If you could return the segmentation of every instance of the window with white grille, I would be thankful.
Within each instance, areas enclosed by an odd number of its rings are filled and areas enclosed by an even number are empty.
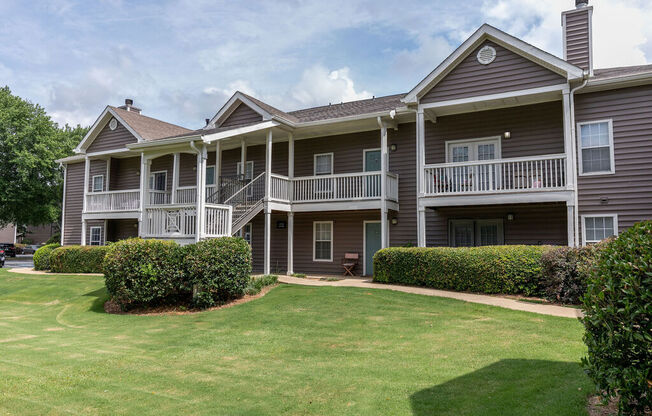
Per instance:
[[[618,222],[616,214],[609,214],[605,215],[591,215],[583,216],[583,243],[595,243],[612,236],[616,236],[618,233]]]
[[[94,246],[98,246],[102,244],[102,227],[98,226],[92,226],[94,227],[90,227],[90,245]]]
[[[333,153],[327,153],[325,154],[316,154],[314,157],[314,175],[329,175],[333,173]]]
[[[615,172],[614,159],[613,136],[612,120],[605,120],[603,121],[578,123],[580,174],[602,174]]]
[[[333,221],[324,221],[322,222],[314,222],[313,236],[314,240],[313,245],[313,261],[332,261],[333,255],[333,234],[332,236],[333,225]]]

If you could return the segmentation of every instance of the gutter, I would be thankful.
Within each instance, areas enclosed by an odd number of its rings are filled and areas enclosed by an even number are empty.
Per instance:
[[[575,183],[574,202],[575,206],[574,221],[575,236],[574,237],[574,246],[579,246],[579,206],[578,197],[579,189],[578,176],[579,178],[577,163],[578,165],[577,150],[577,138],[575,120],[575,114],[574,93],[583,88],[589,83],[589,75],[588,71],[584,71],[582,84],[581,84],[570,90],[569,96],[571,111],[571,134],[572,148],[571,152],[575,168]]]

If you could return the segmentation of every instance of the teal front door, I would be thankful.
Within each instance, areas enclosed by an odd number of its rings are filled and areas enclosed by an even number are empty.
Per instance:
[[[381,249],[381,223],[379,222],[365,222],[364,225],[365,242],[364,263],[364,275],[368,276],[373,275],[373,257],[376,252]]]
[[[374,149],[372,150],[364,150],[364,172],[377,172],[381,170],[381,151]],[[366,188],[365,197],[380,197],[381,189],[380,176],[375,175],[366,177]]]

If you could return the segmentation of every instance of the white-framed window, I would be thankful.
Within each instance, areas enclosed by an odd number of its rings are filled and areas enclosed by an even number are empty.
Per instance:
[[[216,176],[215,165],[210,165],[206,167],[206,185],[208,186],[215,185]]]
[[[103,192],[104,190],[104,176],[102,175],[94,175],[92,178],[92,192]]]
[[[613,124],[611,119],[577,123],[579,154],[579,175],[585,175],[608,174],[615,173],[613,131]]]
[[[314,176],[323,175],[329,175],[333,174],[333,165],[334,153],[325,153],[321,154],[314,154]]]
[[[246,223],[240,230],[240,237],[243,238],[251,247],[252,241],[252,223]]]
[[[167,189],[167,171],[159,171],[150,173],[149,182],[149,190],[164,191]]]
[[[249,180],[253,179],[254,166],[254,162],[252,161],[246,161],[246,172],[244,172],[244,178],[245,180]],[[242,174],[242,164],[241,162],[237,162],[237,172],[239,175]]]
[[[317,221],[313,223],[313,261],[331,262],[333,258],[333,221]]]
[[[90,227],[90,245],[93,246],[97,246],[102,245],[102,227],[100,226],[94,226]]]
[[[598,214],[594,215],[582,215],[582,239],[583,245],[590,243],[595,243],[609,237],[618,235],[618,218],[617,214]]]
[[[476,246],[499,245],[504,244],[504,228],[502,219],[452,219],[449,224],[449,244],[453,247],[469,247]]]

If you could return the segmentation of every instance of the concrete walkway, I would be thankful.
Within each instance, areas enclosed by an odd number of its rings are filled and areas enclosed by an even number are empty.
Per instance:
[[[9,268],[8,271],[14,273],[34,275],[56,275],[89,276],[104,276],[100,273],[55,273],[43,271],[38,271],[33,268],[21,267],[15,267],[13,268]]]
[[[544,304],[533,303],[495,296],[465,293],[446,291],[428,288],[375,283],[368,279],[354,278],[356,279],[346,279],[335,281],[331,281],[312,278],[299,278],[288,276],[279,276],[279,281],[283,283],[312,286],[354,287],[372,289],[384,289],[397,291],[407,293],[441,297],[494,306],[515,310],[523,311],[553,316],[571,318],[577,318],[582,316],[581,310],[575,308]]]

